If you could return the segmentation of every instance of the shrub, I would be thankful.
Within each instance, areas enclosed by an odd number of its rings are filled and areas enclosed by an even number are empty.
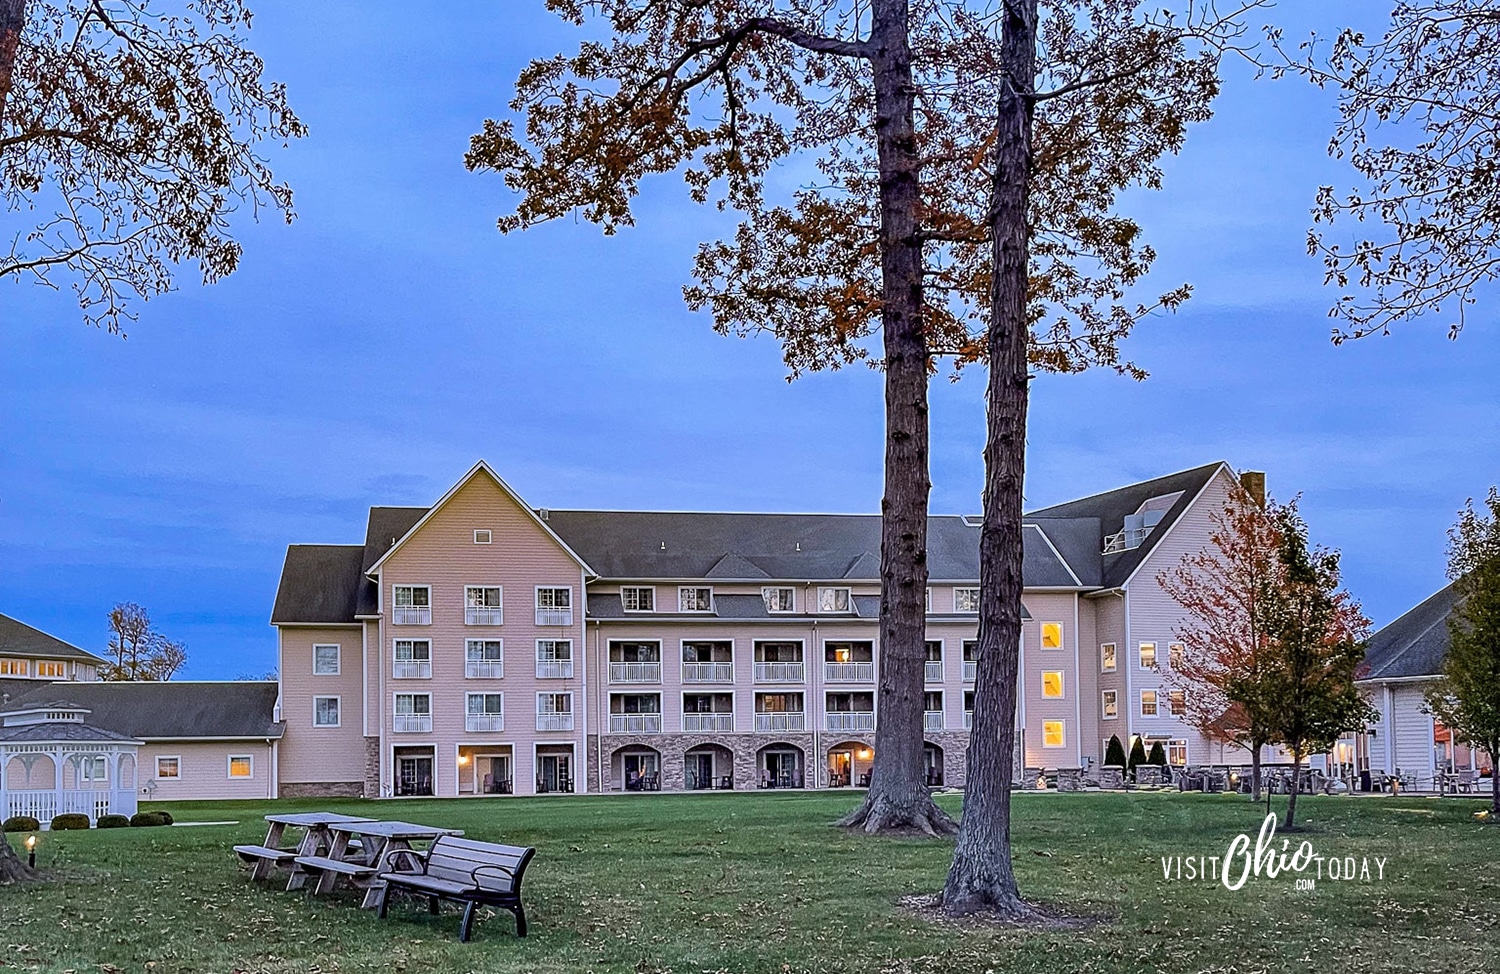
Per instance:
[[[28,832],[34,832],[40,830],[40,822],[34,817],[19,815],[4,820],[3,824],[0,824],[0,830],[7,833]]]
[[[132,827],[157,827],[169,824],[163,813],[159,812],[139,812],[130,818],[129,823]]]
[[[76,830],[86,830],[90,828],[90,820],[86,814],[78,813],[66,813],[55,816],[51,821],[50,825],[51,831]]]
[[[96,828],[103,829],[123,828],[131,826],[130,820],[127,816],[116,814],[107,814],[99,817],[96,823]]]
[[[1134,741],[1131,747],[1127,763],[1128,771],[1133,774],[1137,766],[1147,763],[1145,749],[1142,741],[1138,736]]]
[[[161,810],[154,813],[161,818],[164,825],[170,826],[175,823],[173,816],[168,812],[164,810]]]
[[[1107,744],[1103,765],[1125,768],[1127,762],[1124,748],[1122,743],[1117,735],[1112,735]]]
[[[1167,761],[1163,745],[1159,740],[1153,743],[1145,763],[1165,767],[1167,766]]]

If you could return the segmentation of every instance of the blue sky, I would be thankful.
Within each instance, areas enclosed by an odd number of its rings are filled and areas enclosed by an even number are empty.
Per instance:
[[[369,504],[430,504],[477,459],[486,458],[533,504],[557,507],[877,511],[881,488],[882,431],[879,376],[859,368],[787,382],[774,341],[722,339],[680,301],[695,244],[725,230],[725,217],[690,203],[671,178],[648,184],[635,227],[610,238],[571,220],[504,238],[493,227],[509,198],[498,178],[462,169],[468,135],[503,108],[524,60],[566,49],[574,37],[535,0],[450,4],[414,19],[409,4],[261,1],[251,39],[313,133],[272,160],[297,191],[297,222],[240,225],[246,256],[235,276],[206,289],[184,274],[182,290],[144,306],[126,341],[83,327],[68,296],[30,287],[0,286],[0,609],[89,649],[103,648],[108,607],[123,599],[144,603],[165,632],[189,643],[191,678],[225,678],[273,667],[276,643],[268,619],[285,544],[360,542]],[[1500,339],[1494,303],[1479,305],[1457,344],[1445,339],[1445,320],[1408,326],[1393,336],[1332,348],[1320,266],[1303,252],[1308,209],[1317,185],[1351,178],[1324,150],[1334,120],[1328,96],[1298,82],[1258,82],[1236,67],[1212,121],[1191,131],[1186,152],[1169,162],[1166,191],[1129,200],[1160,255],[1153,283],[1193,282],[1197,294],[1181,314],[1142,325],[1127,348],[1153,375],[1141,384],[1103,373],[1038,379],[1033,391],[1027,502],[1031,508],[1218,459],[1267,472],[1273,493],[1300,493],[1315,539],[1344,550],[1346,580],[1381,624],[1443,584],[1445,531],[1461,503],[1500,479]],[[981,487],[982,384],[979,372],[933,386],[933,510],[975,512]],[[1377,6],[1349,3],[1315,7],[1324,27]]]

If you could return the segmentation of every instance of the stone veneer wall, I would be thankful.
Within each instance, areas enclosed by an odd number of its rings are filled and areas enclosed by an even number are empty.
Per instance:
[[[361,781],[349,782],[318,782],[282,783],[279,790],[280,796],[286,798],[357,798],[365,796],[365,783]]]
[[[380,737],[365,737],[365,776],[363,786],[363,797],[370,798],[377,798],[381,796],[380,777]]]
[[[760,786],[755,762],[758,752],[765,747],[778,744],[796,747],[803,752],[804,788],[819,787],[819,772],[823,759],[812,751],[813,739],[810,734],[765,735],[683,734],[645,734],[641,735],[606,735],[602,736],[604,763],[598,770],[600,791],[609,791],[613,788],[612,774],[613,756],[619,749],[628,747],[651,748],[661,755],[661,790],[683,790],[685,780],[685,752],[699,747],[712,746],[730,751],[733,759],[733,779],[736,790],[755,790]],[[598,753],[597,749],[590,749],[591,758]]]
[[[599,735],[592,734],[586,736],[585,745],[584,765],[586,770],[585,786],[588,791],[596,794],[604,791],[601,785],[601,771],[599,765]]]

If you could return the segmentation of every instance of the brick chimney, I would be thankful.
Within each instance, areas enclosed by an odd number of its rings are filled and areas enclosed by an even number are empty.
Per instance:
[[[1240,484],[1258,506],[1264,508],[1266,499],[1266,476],[1264,472],[1256,471],[1245,471],[1240,474]]]

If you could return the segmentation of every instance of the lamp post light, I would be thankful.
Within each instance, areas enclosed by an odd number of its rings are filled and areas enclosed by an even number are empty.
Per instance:
[[[35,850],[37,839],[37,835],[32,835],[27,838],[26,843],[28,854],[28,866],[35,869],[36,861],[36,854]]]

